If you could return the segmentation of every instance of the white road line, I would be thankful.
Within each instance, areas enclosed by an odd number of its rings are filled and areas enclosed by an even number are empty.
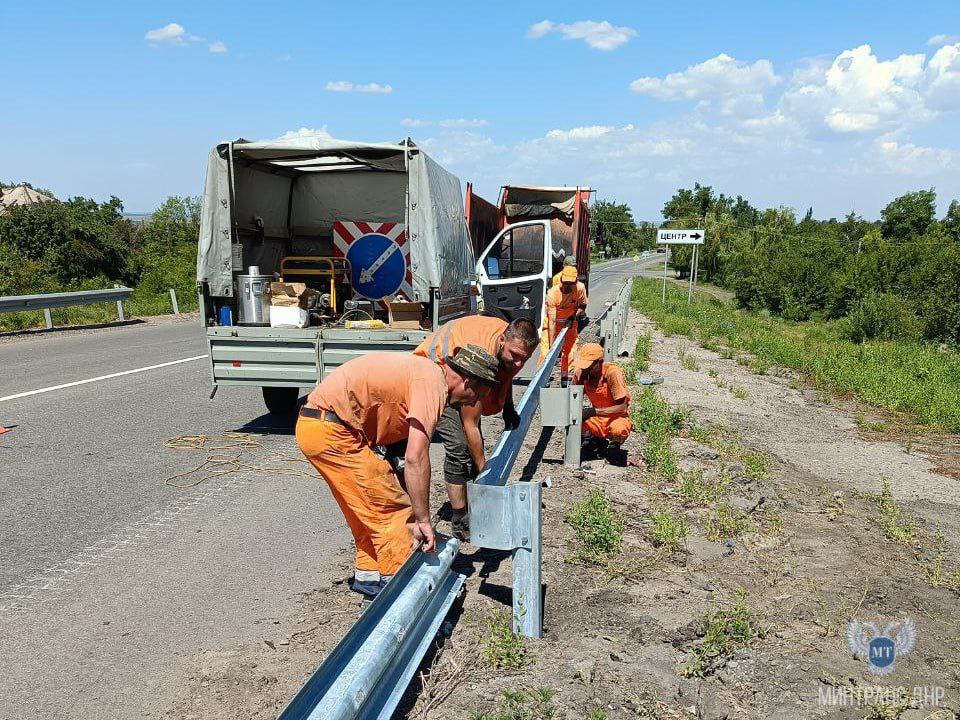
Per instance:
[[[118,377],[145,372],[151,370],[172,366],[209,357],[205,354],[182,359],[110,374],[29,391],[3,397],[0,397],[0,402],[17,399],[25,397],[49,392]]]

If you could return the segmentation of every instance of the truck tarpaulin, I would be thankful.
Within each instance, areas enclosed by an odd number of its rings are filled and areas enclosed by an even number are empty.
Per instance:
[[[244,263],[274,268],[287,247],[305,243],[321,247],[329,245],[334,221],[405,222],[411,242],[411,265],[414,292],[418,301],[429,302],[432,288],[439,288],[443,297],[462,295],[473,277],[474,255],[464,215],[460,181],[409,141],[399,144],[341,141],[317,134],[260,142],[239,141],[218,144],[209,155],[202,207],[197,264],[197,282],[206,283],[211,296],[228,297],[234,295],[231,243],[243,243],[245,251],[252,248]]]

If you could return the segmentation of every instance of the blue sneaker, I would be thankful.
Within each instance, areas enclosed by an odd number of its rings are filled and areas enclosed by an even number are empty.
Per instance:
[[[383,586],[382,582],[378,580],[361,580],[353,579],[350,584],[350,589],[364,596],[372,599],[379,593]]]

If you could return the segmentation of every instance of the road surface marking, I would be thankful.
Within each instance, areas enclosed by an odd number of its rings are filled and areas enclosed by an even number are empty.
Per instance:
[[[0,402],[17,399],[25,397],[49,392],[90,383],[166,367],[202,359],[209,356],[205,354],[149,366],[115,373],[34,390],[24,392],[3,397],[0,397]]]

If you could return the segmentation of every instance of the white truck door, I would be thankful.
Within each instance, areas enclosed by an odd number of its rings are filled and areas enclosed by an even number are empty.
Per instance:
[[[552,239],[549,221],[538,220],[512,224],[500,232],[480,256],[476,268],[484,310],[500,315],[509,321],[517,317],[529,317],[541,330],[544,321],[545,297],[550,285]]]

